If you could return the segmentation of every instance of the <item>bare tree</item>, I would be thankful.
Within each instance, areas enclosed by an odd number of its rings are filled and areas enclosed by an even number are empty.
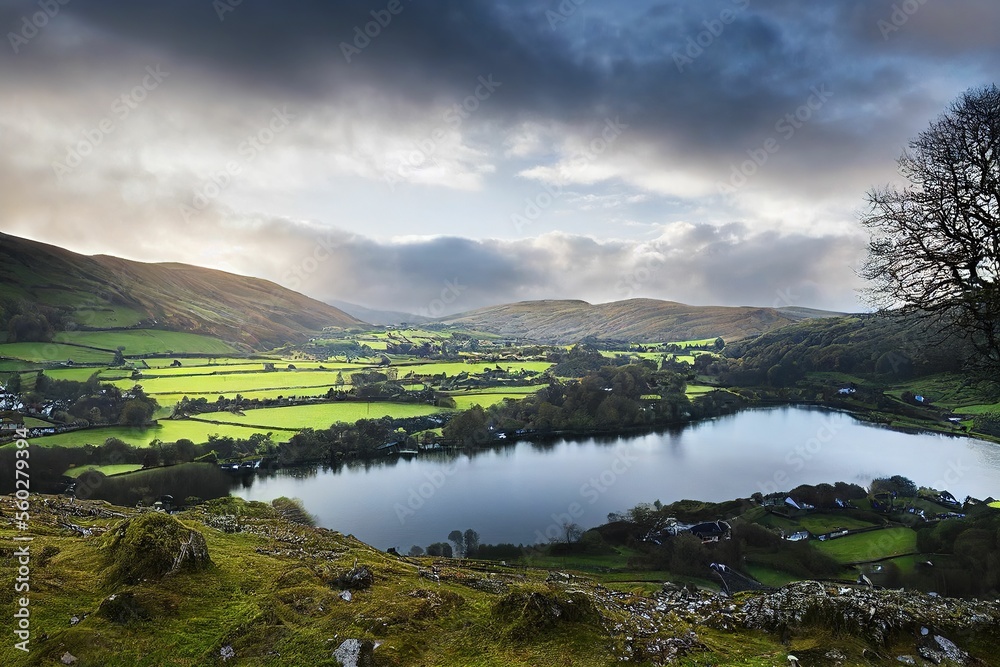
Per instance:
[[[567,522],[562,525],[566,543],[568,544],[579,541],[583,533],[582,528],[577,524],[573,522]]]
[[[1000,367],[1000,167],[1000,89],[995,85],[968,90],[951,107],[912,142],[899,160],[899,171],[910,183],[901,189],[890,186],[868,192],[870,210],[860,220],[871,234],[868,257],[861,274],[875,284],[868,292],[870,302],[886,311],[917,314],[926,321],[956,330],[969,340],[988,366]]]

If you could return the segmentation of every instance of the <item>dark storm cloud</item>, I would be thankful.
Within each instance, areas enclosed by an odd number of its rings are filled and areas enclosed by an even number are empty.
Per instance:
[[[989,82],[1000,63],[993,27],[1000,24],[1000,5],[989,0],[837,0],[817,4],[788,0],[717,0],[613,3],[594,0],[295,2],[216,0],[70,0],[30,40],[14,44],[25,19],[39,12],[38,0],[0,1],[0,28],[12,48],[0,50],[0,218],[6,228],[52,242],[146,259],[184,259],[267,276],[313,295],[411,310],[426,307],[457,279],[464,287],[450,310],[519,298],[656,296],[705,303],[772,303],[778,293],[799,295],[798,302],[845,308],[853,299],[853,265],[861,250],[852,213],[866,188],[893,177],[893,162],[905,143],[965,87]],[[494,225],[537,198],[525,180],[560,181],[567,194],[546,215],[577,225],[574,213],[613,193],[645,203],[620,217],[661,234],[646,242],[615,240],[618,226],[602,237],[592,216],[587,234],[553,234],[518,241],[455,237],[455,229],[490,236],[460,214],[443,221],[435,197],[450,187],[482,196]],[[370,192],[352,186],[382,180],[442,118],[441,111],[472,96],[483,76],[502,84],[462,126],[435,146],[433,170],[406,169],[406,182],[422,193],[381,214],[414,221],[411,232],[434,238],[397,239],[405,225],[369,220]],[[135,85],[145,66],[159,63],[172,73],[145,108],[104,138],[99,150],[64,182],[56,183],[50,166],[107,112],[110,100]],[[191,221],[177,212],[239,153],[236,147],[284,102],[298,118],[265,155],[242,165],[242,179]],[[628,125],[613,147],[578,169],[562,170],[575,150],[596,138],[609,118]],[[722,202],[715,190],[771,140],[778,146],[730,198]],[[328,262],[297,276],[324,238],[323,225],[366,233],[336,232]],[[196,237],[201,255],[175,255],[171,239]],[[780,123],[805,109],[808,120],[785,134]],[[355,39],[358,31],[381,18],[377,37]],[[284,211],[300,195],[313,205]],[[658,211],[680,201],[691,225],[676,210]],[[809,106],[819,90],[830,91],[822,104]],[[288,222],[295,216],[324,224]]]
[[[887,44],[877,22],[893,20],[894,7],[907,2],[843,0],[820,5],[774,1],[712,0],[695,3],[636,3],[643,11],[620,12],[591,1],[562,16],[574,2],[488,2],[399,0],[399,15],[387,13],[388,2],[241,2],[219,16],[219,8],[232,0],[175,0],[171,2],[98,0],[70,3],[61,11],[115,41],[119,49],[157,49],[172,61],[207,70],[211,76],[253,89],[322,100],[345,100],[377,90],[379,95],[425,104],[465,97],[479,76],[493,73],[505,89],[482,117],[501,116],[508,122],[534,117],[581,123],[615,113],[624,115],[644,135],[727,152],[746,143],[803,100],[811,86],[825,82],[836,90],[841,105],[876,95],[903,93],[919,74],[920,58],[943,50],[974,49],[996,60],[997,46],[991,30],[1000,11],[986,0],[963,3],[963,12],[948,11],[941,2],[908,0],[918,7]],[[348,64],[341,50],[373,19],[372,12],[391,19]],[[81,45],[96,62],[122,56],[97,44]],[[29,12],[35,3],[20,1],[6,11],[7,17]],[[901,52],[913,60],[898,61]]]

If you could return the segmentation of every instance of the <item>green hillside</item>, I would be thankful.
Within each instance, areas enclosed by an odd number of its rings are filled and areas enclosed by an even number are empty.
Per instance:
[[[528,301],[484,308],[443,318],[444,323],[506,336],[556,343],[571,343],[587,338],[639,342],[666,342],[721,337],[728,341],[741,339],[776,329],[806,318],[835,315],[821,311],[786,311],[772,308],[696,306],[652,299],[630,299],[596,305],[577,300]]]
[[[327,327],[352,327],[360,321],[338,309],[264,280],[178,263],[141,263],[104,255],[85,256],[56,247],[0,233],[0,302],[12,304],[22,301],[48,308],[60,325],[56,329],[100,330],[139,327],[203,334],[257,349],[303,339]]]

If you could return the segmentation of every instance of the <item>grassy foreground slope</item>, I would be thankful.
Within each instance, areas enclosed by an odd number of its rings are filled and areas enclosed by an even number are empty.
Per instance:
[[[9,641],[0,644],[0,665],[159,666],[182,665],[484,665],[739,665],[759,667],[788,664],[789,653],[808,665],[898,665],[897,656],[914,654],[936,636],[948,636],[985,665],[999,665],[997,645],[998,603],[949,600],[896,591],[871,591],[804,582],[773,592],[738,594],[732,598],[669,587],[652,594],[599,585],[588,578],[480,561],[409,559],[382,553],[346,535],[302,524],[308,518],[290,501],[280,499],[269,505],[225,497],[173,516],[112,506],[106,503],[37,496],[32,500],[31,652],[23,654]],[[8,546],[15,533],[11,497],[0,498],[0,535]],[[12,546],[0,549],[0,565],[9,572],[16,560]],[[0,605],[13,610],[12,586],[0,589]],[[933,628],[930,637],[921,638],[920,626]]]

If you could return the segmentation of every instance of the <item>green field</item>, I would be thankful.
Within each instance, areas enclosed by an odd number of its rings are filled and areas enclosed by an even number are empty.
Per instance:
[[[324,429],[336,422],[355,422],[361,419],[375,419],[386,416],[397,418],[424,416],[444,412],[443,408],[419,403],[406,403],[350,401],[247,410],[243,416],[227,412],[216,412],[199,415],[198,419],[235,424],[247,424],[286,429],[300,429],[307,428]]]
[[[77,363],[93,363],[110,364],[113,360],[113,353],[107,351],[92,349],[57,343],[26,342],[22,343],[10,343],[0,344],[0,357],[34,362],[49,363],[56,363],[71,360]]]
[[[798,519],[799,525],[804,529],[815,535],[827,533],[841,528],[853,530],[871,527],[876,524],[843,515],[843,513],[835,513],[833,514],[809,514]]]
[[[476,393],[470,392],[466,393],[456,393],[451,396],[455,400],[457,409],[466,410],[477,404],[484,408],[501,403],[506,399],[516,400],[523,399],[528,393],[516,393],[510,392],[506,393],[494,392]]]
[[[84,332],[78,331],[57,333],[54,337],[55,342],[70,343],[95,348],[113,351],[124,345],[124,355],[129,356],[152,354],[217,354],[226,355],[238,352],[236,348],[223,341],[211,337],[188,333],[156,330],[132,330],[124,331]]]
[[[142,371],[143,377],[164,377],[189,375],[206,375],[226,373],[249,372],[264,372],[264,363],[273,363],[276,371],[287,370],[288,365],[294,365],[296,370],[318,370],[343,371],[347,379],[350,373],[359,371],[358,366],[347,366],[343,364],[332,365],[328,363],[281,360],[267,360],[241,363],[235,363],[216,365],[169,367],[152,367]]]
[[[0,359],[0,373],[15,372],[22,372],[39,369],[41,367],[38,364],[14,359]]]
[[[184,377],[172,376],[121,380],[112,383],[122,389],[128,389],[139,383],[148,394],[185,394],[191,397],[202,395],[211,396],[227,393],[233,393],[267,389],[278,389],[287,394],[292,389],[298,387],[328,387],[336,385],[337,371],[277,371],[265,373],[241,373]],[[349,382],[349,373],[344,372],[345,383]]]
[[[842,563],[870,561],[917,552],[916,532],[908,528],[901,527],[869,532],[816,543],[816,548]]]
[[[255,433],[266,432],[262,429],[231,425],[220,425],[188,420],[162,420],[157,427],[142,429],[118,426],[82,430],[35,438],[30,441],[33,446],[50,447],[56,446],[69,447],[81,447],[88,444],[101,445],[108,437],[114,437],[138,447],[148,446],[153,440],[160,440],[164,442],[174,442],[180,439],[188,439],[198,444],[206,442],[211,434],[246,439]],[[275,442],[285,441],[292,433],[279,431],[272,434]],[[8,443],[5,447],[12,447],[15,443]]]
[[[90,367],[83,367],[81,368],[71,368],[45,369],[44,374],[54,379],[63,380],[70,380],[80,382],[84,382],[88,380],[90,376],[96,373],[100,373],[105,369]]]
[[[156,394],[152,396],[163,406],[173,406],[186,396],[190,399],[206,398],[209,403],[214,403],[219,395],[227,399],[233,399],[238,395],[249,400],[258,399],[262,400],[293,397],[322,397],[326,395],[330,387],[325,385],[316,387],[284,388],[242,391],[229,391],[206,395],[194,395],[190,393]]]
[[[785,572],[767,567],[762,565],[746,565],[744,568],[745,572],[763,584],[774,587],[780,587],[799,580],[800,578]]]
[[[114,464],[110,465],[87,465],[71,468],[64,473],[68,477],[76,478],[85,473],[91,471],[99,472],[107,476],[132,472],[142,469],[142,465],[138,464]]]
[[[253,360],[243,357],[196,357],[172,356],[168,358],[150,358],[145,360],[146,364],[151,368],[170,368],[175,360],[180,362],[186,368],[232,365],[249,364]],[[279,358],[260,358],[253,361],[261,363],[268,361],[277,363],[282,360]]]

